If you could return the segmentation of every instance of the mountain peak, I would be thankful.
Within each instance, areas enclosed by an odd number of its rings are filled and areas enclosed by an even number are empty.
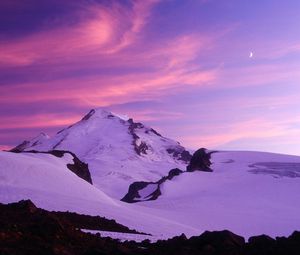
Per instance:
[[[97,109],[92,109],[80,120],[84,121],[90,119],[92,116],[98,118],[107,118],[116,117],[122,120],[127,121],[130,119],[127,115],[124,115],[112,112],[107,110],[103,108],[95,108]]]
[[[82,119],[83,121],[86,120],[90,119],[92,117],[104,118],[107,117],[112,116],[112,113],[109,111],[102,108],[98,108],[96,109],[91,109]]]
[[[22,151],[29,148],[36,146],[43,143],[45,141],[51,138],[46,134],[43,132],[40,133],[40,134],[29,141],[27,140],[25,140],[20,144],[12,149],[11,150],[11,151],[16,152]]]
[[[185,168],[191,157],[190,153],[182,146],[178,142],[160,135],[157,131],[138,122],[134,122],[131,118],[113,113],[103,108],[91,109],[81,120],[74,124],[61,130],[51,138],[42,133],[34,139],[26,142],[14,148],[17,151],[28,151],[32,150],[45,152],[55,150],[71,151],[83,162],[88,163],[94,184],[99,186],[107,193],[119,198],[123,197],[131,183],[138,180],[153,181],[166,174],[170,169],[177,168]],[[111,189],[107,182],[118,183],[119,187],[117,191]],[[151,171],[145,171],[145,169],[151,169]]]

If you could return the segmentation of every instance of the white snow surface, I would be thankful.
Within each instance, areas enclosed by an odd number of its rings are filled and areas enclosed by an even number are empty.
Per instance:
[[[139,194],[140,198],[136,199],[136,201],[142,201],[147,200],[152,193],[157,189],[158,185],[159,184],[149,184],[143,189],[139,190]]]
[[[155,242],[158,240],[165,239],[165,237],[163,235],[159,236],[155,236],[139,234],[125,233],[117,232],[103,231],[91,230],[85,229],[81,229],[81,231],[94,234],[98,233],[102,236],[100,237],[110,237],[114,239],[117,239],[122,242],[127,241],[131,241],[142,242],[142,241],[147,239],[151,242]]]
[[[53,211],[70,211],[82,214],[104,216],[110,219],[114,219],[118,222],[132,229],[138,229],[143,232],[161,236],[169,237],[180,233],[183,229],[192,235],[199,231],[191,227],[182,225],[165,218],[161,218],[158,213],[157,215],[149,215],[146,210],[138,205],[131,205],[109,197],[103,192],[74,174],[65,166],[72,159],[68,156],[61,159],[51,155],[43,154],[0,152],[0,203],[7,203],[16,202],[23,199],[31,199],[38,207]]]
[[[135,181],[157,181],[175,166],[183,170],[187,167],[167,153],[166,148],[179,145],[171,140],[157,135],[145,127],[136,130],[136,134],[149,145],[150,153],[142,156],[137,155],[132,144],[132,137],[128,132],[129,123],[117,117],[110,117],[109,113],[97,110],[90,118],[80,121],[51,138],[44,139],[33,147],[28,148],[42,151],[56,149],[69,150],[73,152],[82,160],[89,164],[94,186],[76,176],[65,165],[72,160],[71,154],[60,158],[46,154],[41,154],[0,152],[0,202],[5,203],[13,202],[23,199],[30,199],[38,206],[47,210],[72,211],[85,214],[105,216],[138,231],[152,234],[156,237],[165,238],[184,233],[188,236],[201,234],[205,230],[220,230],[227,229],[245,237],[264,234],[272,236],[290,235],[294,230],[300,230],[300,157],[260,152],[216,152],[212,154],[213,172],[186,172],[161,185],[162,194],[157,200],[128,204],[118,200],[127,192],[129,184]],[[153,190],[153,185],[140,192],[142,197]]]
[[[216,230],[228,229],[247,238],[254,235],[266,234],[274,237],[280,235],[289,235],[295,230],[300,230],[300,178],[290,177],[285,176],[281,177],[272,173],[260,174],[253,174],[251,165],[259,162],[272,163],[272,166],[284,164],[285,168],[281,169],[282,172],[289,171],[300,171],[300,157],[258,152],[220,152],[212,154],[213,168],[214,172],[199,172],[185,173],[163,184],[162,191],[163,195],[155,201],[150,201],[139,203],[150,209],[154,208],[162,210],[161,214],[165,217],[182,224],[192,226],[197,229]],[[291,169],[288,169],[287,165],[291,165]]]

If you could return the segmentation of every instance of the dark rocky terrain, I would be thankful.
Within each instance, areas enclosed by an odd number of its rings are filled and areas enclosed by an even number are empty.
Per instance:
[[[61,158],[66,154],[70,154],[73,158],[73,164],[68,164],[66,165],[69,170],[70,170],[79,177],[88,182],[91,184],[93,184],[90,172],[87,164],[81,161],[73,152],[62,150],[53,150],[45,152],[32,150],[28,151],[21,151],[17,149],[17,147],[10,150],[11,152],[20,153],[33,153],[37,154],[39,153],[46,154],[50,154],[57,157]]]
[[[27,254],[66,254],[78,255],[82,254],[87,255],[97,254],[102,255],[108,254],[117,255],[121,254],[134,255],[212,255],[300,255],[300,232],[295,232],[288,237],[277,237],[276,239],[263,235],[250,238],[248,242],[245,242],[244,238],[226,230],[222,231],[209,232],[205,232],[199,236],[195,236],[188,239],[185,235],[178,236],[168,240],[158,241],[155,243],[150,243],[148,239],[140,243],[132,241],[121,242],[108,238],[104,238],[97,234],[95,235],[82,232],[77,228],[86,227],[90,228],[94,224],[92,218],[102,219],[101,217],[81,216],[72,213],[69,218],[67,213],[50,212],[38,208],[30,201],[28,200],[6,205],[0,204],[0,254],[6,255]],[[111,221],[112,230],[117,231],[123,231],[128,228],[117,224]],[[84,217],[91,217],[90,220],[84,220]]]
[[[103,217],[97,216],[79,215],[81,214],[66,212],[51,212],[38,208],[29,200],[23,200],[19,202],[6,205],[0,203],[0,254],[95,254],[89,252],[95,249],[102,252],[97,254],[115,254],[114,251],[121,250],[120,245],[115,241],[108,238],[100,238],[99,235],[94,235],[82,232],[80,229],[88,229],[128,233],[144,234],[117,223],[115,220],[109,220]]]
[[[161,185],[165,182],[173,179],[173,177],[180,175],[184,173],[197,171],[212,172],[211,165],[212,164],[210,160],[212,152],[207,152],[207,150],[203,148],[199,148],[193,155],[189,157],[189,154],[185,156],[184,150],[181,154],[176,154],[176,151],[167,151],[170,153],[175,153],[176,157],[184,157],[189,163],[185,171],[181,170],[177,168],[170,170],[167,176],[163,176],[161,179],[156,182],[144,182],[146,181],[135,182],[130,185],[128,191],[125,196],[120,200],[128,203],[134,203],[142,201],[146,201],[155,200],[161,195]],[[140,191],[149,185],[155,185],[156,187],[154,191],[145,197],[141,199],[139,192]]]
[[[139,191],[143,189],[149,185],[149,184],[153,184],[156,185],[156,189],[143,200],[144,201],[156,200],[162,193],[160,187],[165,181],[174,179],[172,178],[179,175],[184,172],[183,171],[177,168],[170,170],[167,176],[162,177],[159,181],[155,182],[136,182],[132,183],[129,187],[128,193],[120,200],[128,203],[132,203],[139,202],[136,198],[140,198]]]
[[[190,162],[188,166],[187,165],[187,170],[188,172],[199,171],[203,171],[212,172],[212,169],[210,168],[211,164],[212,164],[210,160],[212,152],[207,152],[207,150],[203,148],[200,148],[195,152],[190,160]]]
[[[150,145],[143,141],[139,143],[137,142],[140,138],[135,131],[141,129],[142,131],[143,129],[145,133],[152,133],[163,139],[164,139],[162,135],[152,128],[148,128],[143,125],[143,124],[138,122],[134,122],[132,118],[127,121],[128,123],[128,130],[131,135],[133,139],[132,146],[133,144],[135,152],[140,156],[145,155],[146,155],[148,150],[152,150]],[[192,157],[192,156],[185,148],[178,144],[177,145],[176,147],[168,148],[167,151],[170,155],[172,155],[175,159],[188,163]]]

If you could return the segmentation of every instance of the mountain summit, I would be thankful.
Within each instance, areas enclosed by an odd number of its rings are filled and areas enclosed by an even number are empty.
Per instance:
[[[64,150],[73,152],[81,160],[89,165],[94,185],[115,198],[121,198],[127,191],[129,185],[135,181],[154,181],[167,174],[170,169],[178,167],[185,168],[191,158],[191,154],[182,146],[177,142],[162,136],[155,130],[140,123],[132,121],[133,119],[118,115],[102,109],[93,109],[88,113],[78,122],[60,131],[52,137],[42,134],[30,141],[25,141],[13,149],[13,151],[29,151],[33,150],[38,151]]]

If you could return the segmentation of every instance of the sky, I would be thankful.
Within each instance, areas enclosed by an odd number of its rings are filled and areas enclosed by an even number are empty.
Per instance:
[[[120,114],[125,114],[154,128],[166,136],[175,139],[188,148],[195,149],[202,147],[223,150],[255,150],[300,155],[300,0],[294,0],[94,0],[0,0],[0,148],[7,149],[42,132],[53,135],[62,128],[77,121],[91,109],[101,107]]]

